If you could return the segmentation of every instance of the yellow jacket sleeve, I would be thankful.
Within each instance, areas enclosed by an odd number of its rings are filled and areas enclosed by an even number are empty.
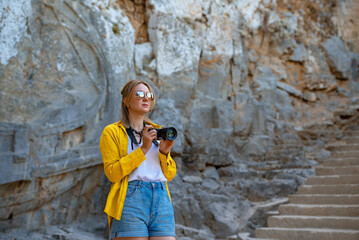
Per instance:
[[[163,172],[165,177],[166,177],[167,181],[170,181],[175,177],[176,173],[176,166],[175,162],[170,155],[170,153],[167,154],[167,156],[164,154],[160,152],[159,152],[161,168]]]
[[[124,177],[128,175],[146,159],[140,147],[131,153],[132,154],[127,155],[127,148],[128,142],[126,133],[122,133],[122,129],[115,125],[108,125],[104,130],[101,137],[100,142],[100,149],[104,165],[104,171],[106,175],[111,182],[119,182]],[[119,151],[126,151],[126,153]]]

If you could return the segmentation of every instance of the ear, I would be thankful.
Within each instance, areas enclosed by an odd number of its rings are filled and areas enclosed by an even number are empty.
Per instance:
[[[128,101],[127,97],[124,97],[122,101],[127,108],[128,106]]]

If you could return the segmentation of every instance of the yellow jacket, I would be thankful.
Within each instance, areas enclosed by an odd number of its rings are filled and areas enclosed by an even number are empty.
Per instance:
[[[141,164],[146,158],[140,147],[134,151],[129,155],[127,151],[128,147],[128,140],[126,130],[121,121],[106,126],[102,134],[100,141],[100,149],[102,156],[104,167],[104,171],[107,177],[112,183],[111,189],[108,195],[106,205],[104,211],[108,214],[109,225],[111,228],[112,217],[120,221],[126,195],[128,184],[129,174]],[[176,174],[176,165],[173,159],[171,158],[170,153],[167,156],[159,152],[160,160],[160,164],[165,177],[169,181],[173,179]],[[156,128],[160,128],[160,126],[149,122],[146,124],[151,124]],[[167,191],[169,195],[168,187],[166,182]]]

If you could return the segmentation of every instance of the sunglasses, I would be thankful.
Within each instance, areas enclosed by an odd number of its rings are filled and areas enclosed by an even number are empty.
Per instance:
[[[145,99],[143,98],[147,97],[147,99],[152,100],[154,99],[154,94],[150,92],[146,92],[146,93],[142,91],[136,91],[135,94],[136,97],[140,99]]]

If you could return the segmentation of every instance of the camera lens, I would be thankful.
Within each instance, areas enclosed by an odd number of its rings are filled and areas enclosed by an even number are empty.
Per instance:
[[[167,140],[175,140],[177,137],[177,131],[174,127],[170,127],[168,128],[156,129],[157,133],[157,139],[160,140],[162,139]]]
[[[177,136],[177,132],[175,128],[171,127],[167,129],[166,134],[166,138],[169,140],[175,140]]]

